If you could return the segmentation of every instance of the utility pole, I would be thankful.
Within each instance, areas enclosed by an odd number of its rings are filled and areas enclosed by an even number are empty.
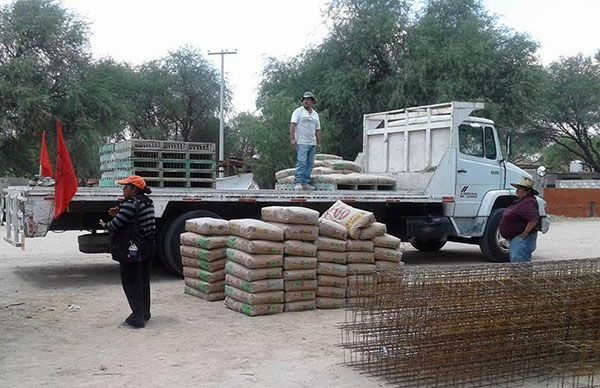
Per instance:
[[[226,50],[222,50],[217,52],[208,52],[208,55],[221,55],[221,72],[220,95],[220,120],[219,143],[219,176],[220,178],[224,177],[224,127],[223,110],[224,88],[224,56],[228,54],[237,54],[237,50],[230,51]]]

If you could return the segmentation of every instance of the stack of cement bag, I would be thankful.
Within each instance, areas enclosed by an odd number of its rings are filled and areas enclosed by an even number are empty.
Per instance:
[[[362,167],[355,162],[344,160],[340,156],[325,154],[317,154],[315,157],[315,164],[311,176],[311,183],[327,183],[347,185],[378,185],[395,186],[396,183],[394,178],[369,174],[361,174]],[[294,183],[295,168],[290,168],[276,172],[275,176],[278,183]]]
[[[185,232],[180,235],[180,251],[182,260],[185,285],[184,293],[209,301],[224,300],[224,288],[226,253],[226,241],[229,230],[228,221],[211,218],[199,218],[186,221]]]
[[[274,314],[282,312],[284,307],[284,283],[282,278],[284,246],[284,232],[281,228],[259,220],[249,219],[238,219],[229,221],[229,231],[230,235],[227,239],[227,262],[225,266],[225,305],[232,310],[251,316]]]
[[[346,303],[347,267],[346,264],[346,247],[347,231],[345,227],[335,222],[321,218],[319,221],[319,237],[316,242],[318,250],[317,255],[318,262],[317,273],[317,280],[318,284],[317,295],[317,308],[323,309],[344,307]]]
[[[316,309],[317,271],[317,248],[314,242],[318,237],[318,228],[319,212],[311,209],[300,207],[292,207],[270,206],[261,209],[262,220],[284,230],[284,245],[285,255],[283,259],[283,272],[285,295],[284,311],[299,311]]]

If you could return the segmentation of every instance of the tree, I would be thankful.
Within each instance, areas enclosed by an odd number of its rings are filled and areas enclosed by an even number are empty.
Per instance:
[[[547,105],[540,118],[539,127],[546,131],[552,140],[582,160],[596,171],[600,171],[600,50],[595,57],[587,57],[581,54],[561,59],[551,64],[548,69],[550,81],[550,87]]]

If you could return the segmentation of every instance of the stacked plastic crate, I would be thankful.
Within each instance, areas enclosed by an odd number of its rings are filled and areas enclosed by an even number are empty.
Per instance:
[[[122,179],[130,175],[138,175],[144,178],[150,187],[215,188],[216,164],[215,143],[187,142],[133,139],[117,143],[104,145],[99,148],[101,173],[100,187],[115,187],[115,180]]]

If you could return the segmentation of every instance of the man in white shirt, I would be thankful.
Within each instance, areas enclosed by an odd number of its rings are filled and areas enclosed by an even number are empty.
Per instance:
[[[290,139],[291,145],[296,147],[296,169],[294,183],[294,190],[314,190],[315,188],[310,185],[310,179],[315,157],[316,149],[321,140],[321,133],[320,122],[318,113],[312,108],[316,100],[312,92],[306,92],[300,99],[303,105],[293,111],[290,124]]]

